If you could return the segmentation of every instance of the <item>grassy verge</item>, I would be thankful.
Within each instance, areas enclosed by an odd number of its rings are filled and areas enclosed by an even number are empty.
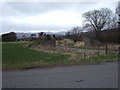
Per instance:
[[[69,60],[71,59],[64,61],[63,65],[64,64],[66,65],[69,64],[84,64],[95,63],[106,62],[110,62],[117,61],[118,60],[118,56],[116,55],[112,55],[114,56],[100,56],[92,58],[79,59],[75,59],[71,60],[73,59]]]
[[[118,59],[118,55],[113,55],[109,56],[100,56],[92,58],[81,59],[82,62],[104,62],[109,61],[107,62],[112,61],[117,61]]]
[[[29,47],[24,47],[25,43],[14,42],[14,43],[11,42],[7,43],[9,42],[6,42],[2,43],[2,63],[3,69],[21,68],[35,67],[38,66],[49,66],[60,65],[77,64],[82,63],[97,62],[101,62],[111,60],[117,60],[118,56],[117,55],[105,56],[101,56],[93,58],[79,59],[70,59],[70,55],[65,55],[57,52],[53,53],[46,52],[42,51],[38,51],[27,48]]]

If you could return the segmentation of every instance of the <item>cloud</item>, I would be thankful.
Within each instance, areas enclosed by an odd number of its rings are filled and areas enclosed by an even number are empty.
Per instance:
[[[12,16],[12,12],[15,13],[17,13],[21,15],[22,12],[24,15],[35,15],[40,13],[49,12],[47,11],[51,12],[49,11],[60,10],[65,10],[66,9],[67,10],[71,8],[74,8],[72,7],[76,5],[79,3],[73,3],[67,2],[69,3],[65,2],[66,3],[61,2],[57,3],[59,2],[7,2],[9,3],[4,3],[3,7],[3,11],[5,11],[5,14],[4,15],[8,13],[9,16],[9,12]]]
[[[16,32],[21,31],[25,32],[36,31],[53,31],[55,32],[60,31],[64,31],[68,30],[73,27],[76,26],[82,26],[82,15],[83,13],[94,9],[98,9],[104,7],[110,8],[110,9],[114,10],[113,7],[114,9],[117,5],[117,2],[103,2],[105,3],[98,1],[100,2],[13,2],[1,3],[2,11],[2,16],[0,16],[1,17],[2,17],[1,21],[2,25],[2,32],[7,32],[11,31],[11,30]]]
[[[76,13],[65,11],[54,11],[52,12],[48,12],[43,14],[39,14],[34,16],[20,17],[9,17],[9,20],[13,22],[14,23],[22,24],[27,25],[35,25],[33,26],[40,25],[44,25],[53,26],[54,25],[59,26],[74,25],[72,26],[77,25],[81,25],[81,18],[80,13]]]

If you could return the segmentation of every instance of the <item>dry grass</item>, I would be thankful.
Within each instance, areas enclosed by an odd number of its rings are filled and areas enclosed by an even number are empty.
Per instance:
[[[36,50],[41,51],[52,53],[58,53],[66,55],[70,55],[69,59],[71,60],[75,59],[79,59],[92,58],[100,56],[116,55],[118,54],[114,52],[108,52],[107,55],[105,51],[93,52],[89,51],[85,50],[87,51],[82,51],[78,50],[80,51],[76,50],[70,50],[63,48],[50,47],[46,47],[38,45],[36,47],[35,45],[32,49]]]
[[[68,39],[65,39],[61,40],[57,40],[56,43],[57,46],[68,46],[66,47],[73,46],[75,44],[73,40]]]
[[[81,47],[85,46],[85,42],[81,41],[77,41],[74,45],[74,47]]]

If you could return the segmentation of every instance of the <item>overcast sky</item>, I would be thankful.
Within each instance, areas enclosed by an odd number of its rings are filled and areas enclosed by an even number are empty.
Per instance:
[[[18,32],[42,32],[40,31],[49,32],[53,32],[66,31],[72,28],[73,27],[78,26],[82,26],[82,20],[83,22],[82,14],[86,12],[91,10],[98,9],[106,7],[112,10],[113,11],[115,11],[116,5],[117,7],[117,2],[101,2],[100,0],[97,2],[1,2],[0,4],[0,8],[2,8],[2,12],[0,16],[0,21],[2,24],[2,33],[11,32],[11,31]]]

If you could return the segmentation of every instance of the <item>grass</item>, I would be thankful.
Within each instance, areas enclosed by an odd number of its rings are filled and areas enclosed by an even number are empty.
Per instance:
[[[67,60],[63,63],[66,64],[83,64],[96,63],[105,62],[109,61],[107,62],[116,61],[118,60],[118,55],[114,55],[112,56],[100,56],[92,58],[79,59],[75,59],[71,60],[73,59],[69,60]]]
[[[89,60],[89,62],[93,61],[94,63],[94,61],[97,62],[112,61],[117,61],[118,59],[118,55],[113,55],[109,56],[100,56],[92,58],[82,59],[83,62],[88,62]]]
[[[6,68],[16,68],[27,67],[38,66],[42,66],[46,65],[55,64],[59,62],[59,63],[63,63],[61,62],[69,57],[69,55],[64,55],[56,53],[52,54],[54,53],[49,53],[41,51],[36,51],[23,46],[24,43],[11,43],[6,42],[2,43],[2,61],[3,69]]]
[[[38,66],[48,66],[59,65],[74,64],[83,63],[96,62],[100,62],[110,60],[117,60],[118,56],[116,55],[104,56],[100,56],[92,58],[78,59],[70,59],[70,55],[65,55],[58,52],[52,53],[41,51],[39,51],[33,50],[28,47],[24,47],[25,43],[26,44],[28,43],[14,42],[3,42],[2,45],[2,63],[3,69],[21,68],[35,67]]]

